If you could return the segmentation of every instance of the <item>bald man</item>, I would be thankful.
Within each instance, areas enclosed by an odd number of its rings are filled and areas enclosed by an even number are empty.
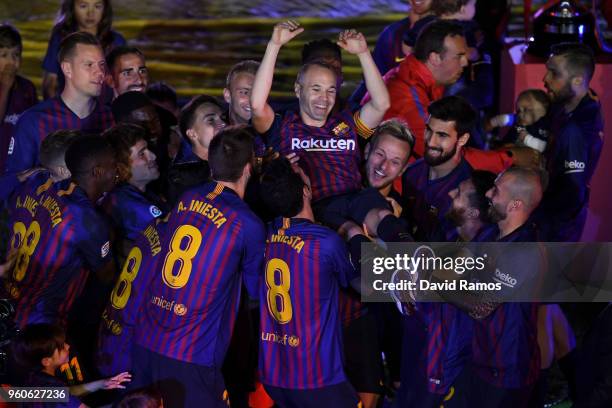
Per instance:
[[[490,203],[489,215],[492,221],[497,223],[497,236],[489,235],[485,241],[536,241],[536,236],[532,225],[527,222],[532,212],[539,204],[542,198],[543,191],[541,175],[538,171],[526,168],[514,167],[501,174],[497,179],[494,185],[487,193]]]
[[[525,406],[528,402],[540,372],[540,355],[537,336],[538,303],[494,302],[467,305],[458,301],[458,306],[466,311],[474,318],[471,367],[465,370],[455,384],[459,395],[469,400],[467,406],[479,406],[500,407],[512,405]],[[506,299],[529,288],[532,281],[542,269],[542,257],[537,245],[526,247],[511,244],[537,241],[537,234],[529,218],[542,199],[543,185],[541,172],[533,169],[513,167],[499,175],[493,187],[485,194],[490,201],[489,216],[496,225],[474,239],[481,242],[504,242],[508,245],[488,255],[494,259],[494,274],[489,276],[478,276],[480,281],[502,282],[501,299]]]

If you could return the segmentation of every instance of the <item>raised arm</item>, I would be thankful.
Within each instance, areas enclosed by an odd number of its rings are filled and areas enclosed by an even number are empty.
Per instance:
[[[366,103],[360,110],[360,118],[363,123],[371,129],[376,127],[381,121],[390,104],[389,94],[386,86],[369,50],[364,35],[354,30],[346,30],[339,34],[339,40],[337,44],[346,51],[357,56],[361,64],[367,90],[371,96],[371,100]]]
[[[252,122],[254,127],[257,132],[262,133],[266,132],[272,125],[274,118],[274,113],[267,101],[271,88],[276,60],[281,47],[303,31],[298,22],[291,20],[275,24],[272,35],[268,44],[260,66],[256,74],[251,94]]]

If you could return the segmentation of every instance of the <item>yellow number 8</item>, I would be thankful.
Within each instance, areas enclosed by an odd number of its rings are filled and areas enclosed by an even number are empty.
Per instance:
[[[163,269],[162,277],[165,284],[174,289],[179,289],[186,285],[188,281],[193,268],[192,261],[197,253],[202,241],[202,235],[199,229],[191,225],[181,225],[174,233],[170,243],[170,250],[166,256]],[[172,273],[176,262],[181,263],[176,274]],[[184,249],[180,247],[185,237],[188,241]]]
[[[268,289],[267,294],[267,303],[270,314],[281,324],[285,324],[291,321],[293,315],[291,300],[289,293],[290,285],[290,272],[288,264],[284,260],[277,258],[273,258],[267,263],[265,277]],[[275,276],[277,271],[280,273],[280,283],[276,284]],[[278,297],[280,297],[282,305],[280,311],[276,299]]]
[[[131,286],[138,273],[142,260],[142,252],[138,247],[134,247],[130,252],[125,262],[118,281],[111,295],[111,303],[114,308],[121,310],[126,306],[131,293]]]
[[[25,224],[21,222],[16,222],[13,227],[13,233],[12,248],[19,249],[13,273],[15,281],[20,282],[25,276],[30,259],[40,239],[40,224],[34,220],[26,230]],[[18,238],[19,236],[19,242],[16,242]]]

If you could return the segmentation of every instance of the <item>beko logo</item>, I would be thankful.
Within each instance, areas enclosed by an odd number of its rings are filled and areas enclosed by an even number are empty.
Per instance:
[[[510,287],[514,287],[516,285],[517,281],[517,280],[508,274],[506,273],[502,273],[499,269],[495,269],[495,276],[494,280],[505,285]]]

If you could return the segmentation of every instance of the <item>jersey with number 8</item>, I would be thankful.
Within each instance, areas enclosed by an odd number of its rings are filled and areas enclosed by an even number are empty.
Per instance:
[[[119,277],[111,294],[110,300],[103,313],[99,336],[99,344],[96,357],[97,361],[97,366],[103,376],[111,376],[119,372],[132,370],[131,350],[133,337],[142,305],[146,300],[146,290],[153,276],[161,251],[161,238],[166,228],[166,221],[157,219],[147,225],[138,235],[123,265]]]
[[[209,183],[190,190],[181,196],[177,206],[170,213],[154,278],[151,282],[148,299],[143,306],[143,320],[136,335],[136,344],[161,355],[178,360],[210,367],[220,367],[229,343],[240,298],[241,284],[243,278],[250,295],[256,297],[262,270],[265,234],[263,225],[234,191],[217,183]]]
[[[338,310],[338,291],[340,286],[346,286],[355,275],[355,271],[350,262],[346,245],[335,232],[304,219],[286,219],[279,218],[269,225],[266,250],[265,284],[260,288],[260,311],[261,323],[259,364],[261,383],[268,385],[291,389],[312,389],[337,384],[346,380],[343,369],[340,321]]]
[[[15,218],[11,220],[15,232],[12,245],[19,247],[16,263],[9,277],[10,293],[16,302],[16,312],[15,321],[20,328],[29,323],[56,323],[63,324],[74,301],[83,289],[89,271],[94,271],[104,266],[111,258],[107,223],[99,214],[84,191],[69,180],[65,180],[48,187],[37,196],[37,204],[33,219],[29,220],[15,212]]]

